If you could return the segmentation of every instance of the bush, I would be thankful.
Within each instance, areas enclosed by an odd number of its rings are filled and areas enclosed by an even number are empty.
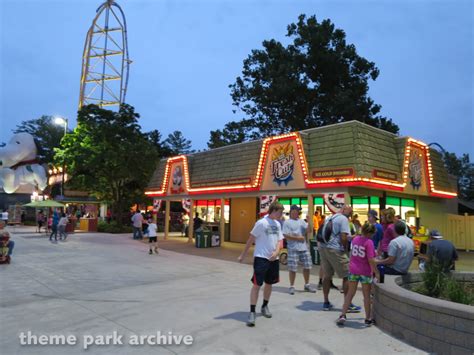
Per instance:
[[[453,302],[465,304],[470,305],[474,305],[474,295],[470,293],[465,289],[461,283],[457,281],[452,278],[448,278],[445,284],[442,294],[443,298],[445,298]]]
[[[443,266],[436,261],[426,264],[425,271],[422,276],[424,283],[424,287],[426,291],[426,295],[433,297],[439,297],[444,286],[446,281],[447,275],[443,271]]]
[[[423,284],[417,286],[412,290],[418,293],[426,295],[431,297],[440,298],[454,302],[463,304],[472,305],[474,304],[474,295],[464,287],[463,283],[454,279],[449,272],[444,271],[446,268],[435,260],[434,261],[426,265],[425,271],[422,275],[423,280]]]
[[[127,226],[125,225],[119,226],[116,221],[112,221],[108,223],[104,221],[99,221],[98,224],[98,232],[108,233],[112,233],[116,234],[117,233],[132,233],[133,230],[131,226]]]

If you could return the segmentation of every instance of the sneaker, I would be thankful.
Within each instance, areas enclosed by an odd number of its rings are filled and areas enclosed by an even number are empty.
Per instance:
[[[339,288],[333,283],[331,283],[331,289],[334,289],[339,291]]]
[[[365,327],[369,327],[373,325],[374,323],[374,321],[370,319],[365,319],[364,323],[365,325]]]
[[[289,287],[289,293],[290,295],[294,295],[295,294],[295,290],[294,286],[290,286],[292,287]]]
[[[345,315],[340,315],[337,321],[336,322],[336,323],[338,326],[342,326],[346,323],[345,322],[347,319]]]
[[[316,288],[315,288],[309,284],[308,284],[304,286],[304,291],[312,293],[316,293]]]
[[[329,311],[334,307],[333,304],[332,304],[329,302],[324,302],[323,307],[323,311]]]
[[[254,327],[255,325],[256,317],[256,313],[254,312],[250,312],[248,318],[246,325],[250,327]]]
[[[272,318],[272,314],[269,309],[268,306],[265,306],[261,308],[261,312],[264,317],[268,318]]]
[[[351,313],[357,313],[361,311],[361,307],[359,306],[357,306],[351,303],[349,306],[348,311],[346,312]]]
[[[155,247],[154,250],[157,255],[158,253],[158,249],[159,248]]]
[[[153,254],[152,250],[150,248],[149,253],[150,255]]]
[[[317,286],[318,291],[319,290],[322,290],[323,287],[322,282],[319,282]]]

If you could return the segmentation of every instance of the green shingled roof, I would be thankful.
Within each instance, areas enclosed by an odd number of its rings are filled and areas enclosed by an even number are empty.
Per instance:
[[[211,186],[215,184],[223,185],[235,183],[235,180],[242,182],[248,179],[247,183],[253,182],[256,175],[263,140],[258,141],[248,142],[224,147],[208,151],[193,154],[188,157],[188,161],[191,187]]]
[[[395,174],[398,181],[402,183],[404,156],[407,139],[357,121],[352,121],[323,127],[310,129],[300,132],[308,166],[309,176],[315,170],[346,168],[353,168],[355,176],[371,178],[376,170]],[[254,181],[256,174],[263,141],[259,140],[224,147],[188,155],[188,162],[191,186],[195,188],[206,186],[249,183]],[[447,191],[455,191],[454,187],[450,184],[448,175],[438,152],[430,150],[431,154],[435,188]],[[159,164],[149,184],[149,189],[160,188],[163,180],[166,163],[166,159],[162,159]]]
[[[430,148],[430,155],[433,174],[434,189],[445,191],[456,191],[456,189],[451,185],[448,173],[444,165],[441,154],[435,150]]]
[[[159,161],[157,168],[156,168],[152,177],[148,185],[148,189],[161,189],[163,181],[167,160],[168,159],[164,158]]]
[[[401,173],[401,165],[397,151],[394,144],[394,139],[396,135],[367,125],[357,121],[350,122],[306,130],[301,132],[309,171],[342,167],[342,168],[349,167],[354,169],[356,177],[372,177],[373,170],[377,169],[395,173],[400,179]]]

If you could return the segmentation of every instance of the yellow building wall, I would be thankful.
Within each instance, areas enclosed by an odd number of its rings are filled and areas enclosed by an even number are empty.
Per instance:
[[[418,213],[420,218],[420,224],[429,230],[436,229],[444,236],[446,236],[447,230],[447,219],[448,213],[447,206],[444,200],[440,199],[432,198],[418,197],[417,202]]]
[[[231,198],[230,237],[230,242],[236,242],[245,243],[248,239],[251,231],[256,221],[257,209],[256,197],[251,197],[249,198]]]

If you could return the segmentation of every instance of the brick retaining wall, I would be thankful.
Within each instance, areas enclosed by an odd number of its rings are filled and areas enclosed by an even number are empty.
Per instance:
[[[421,273],[412,273],[405,276],[385,276],[385,284],[377,284],[375,288],[375,299],[374,304],[376,321],[379,328],[396,337],[416,347],[429,352],[440,354],[472,355],[474,351],[474,307],[432,298],[407,290],[399,285],[421,281]],[[474,282],[474,273],[455,273],[455,279]]]

